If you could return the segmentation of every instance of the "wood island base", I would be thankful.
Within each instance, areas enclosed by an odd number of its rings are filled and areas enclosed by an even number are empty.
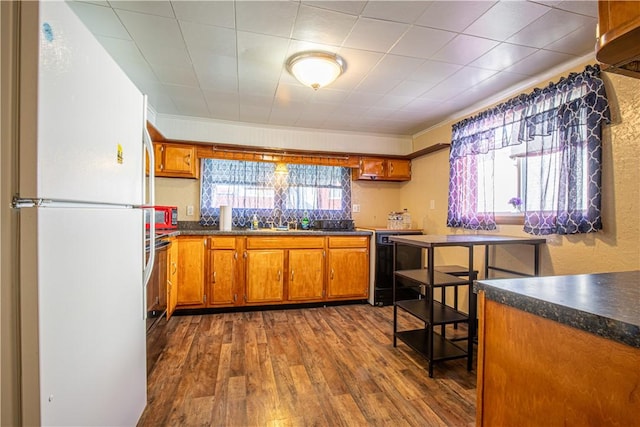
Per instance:
[[[485,298],[485,292],[479,291],[479,304],[478,392],[476,426],[640,426],[640,349],[598,336]]]

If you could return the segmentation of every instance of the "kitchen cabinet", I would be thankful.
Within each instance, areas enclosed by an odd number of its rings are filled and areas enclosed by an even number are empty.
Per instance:
[[[209,306],[232,306],[238,301],[238,292],[236,284],[238,254],[236,248],[236,238],[231,236],[222,236],[218,237],[208,237],[208,255],[209,289],[207,301]]]
[[[598,5],[599,23],[599,32],[596,47],[596,57],[598,61],[613,66],[611,71],[640,79],[640,1],[605,1],[599,0]]]
[[[328,300],[360,300],[368,298],[369,280],[369,236],[320,236],[316,235],[284,236],[237,236],[216,235],[212,236],[180,236],[176,238],[177,266],[174,279],[169,266],[169,281],[176,284],[177,309],[231,307],[320,302]]]
[[[283,281],[284,267],[284,259],[285,251],[281,249],[246,250],[246,285],[245,302],[250,304],[253,303],[273,303],[282,302],[284,297]]]
[[[328,264],[327,299],[363,298],[364,299],[368,298],[369,286],[369,238],[365,236],[332,236],[328,238]]]
[[[250,304],[264,302],[303,302],[322,301],[324,292],[325,262],[325,238],[312,236],[287,237],[248,237],[246,244],[246,302]]]
[[[196,153],[196,147],[192,145],[172,143],[154,143],[155,163],[155,176],[160,177],[187,178],[197,179],[199,176],[199,171]]]
[[[170,246],[167,255],[167,320],[171,317],[177,305],[178,295],[178,238],[170,238]]]
[[[322,300],[324,292],[325,262],[325,249],[292,249],[288,251],[288,291],[287,293],[289,301],[299,301]]]
[[[205,252],[206,237],[198,236],[178,236],[178,255],[179,260],[178,267],[178,278],[177,301],[177,306],[204,306],[205,302],[205,294],[204,290]]]
[[[404,159],[378,158],[371,157],[361,157],[358,168],[353,169],[352,176],[352,180],[370,180],[393,181],[407,181],[411,179],[411,161]]]

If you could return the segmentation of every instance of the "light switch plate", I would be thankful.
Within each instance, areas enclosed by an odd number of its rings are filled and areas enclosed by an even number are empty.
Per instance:
[[[193,216],[194,213],[194,209],[193,205],[188,205],[186,211],[187,209],[187,216]]]
[[[352,207],[352,212],[355,213],[359,213],[360,211],[360,204],[353,204]]]

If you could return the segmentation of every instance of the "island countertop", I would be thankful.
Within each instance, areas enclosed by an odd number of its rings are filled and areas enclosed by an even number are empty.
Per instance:
[[[507,279],[493,279],[477,281],[473,289],[484,291],[486,298],[566,325],[635,347],[640,349],[640,271],[622,272]]]

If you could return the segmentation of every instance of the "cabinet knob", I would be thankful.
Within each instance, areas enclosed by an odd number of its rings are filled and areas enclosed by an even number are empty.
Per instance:
[[[213,275],[213,282],[215,285],[216,281],[216,273],[214,270]]]
[[[293,283],[294,277],[294,270],[292,270],[291,273],[291,280]]]
[[[185,156],[185,163],[189,166],[191,166],[191,155],[190,153]]]

